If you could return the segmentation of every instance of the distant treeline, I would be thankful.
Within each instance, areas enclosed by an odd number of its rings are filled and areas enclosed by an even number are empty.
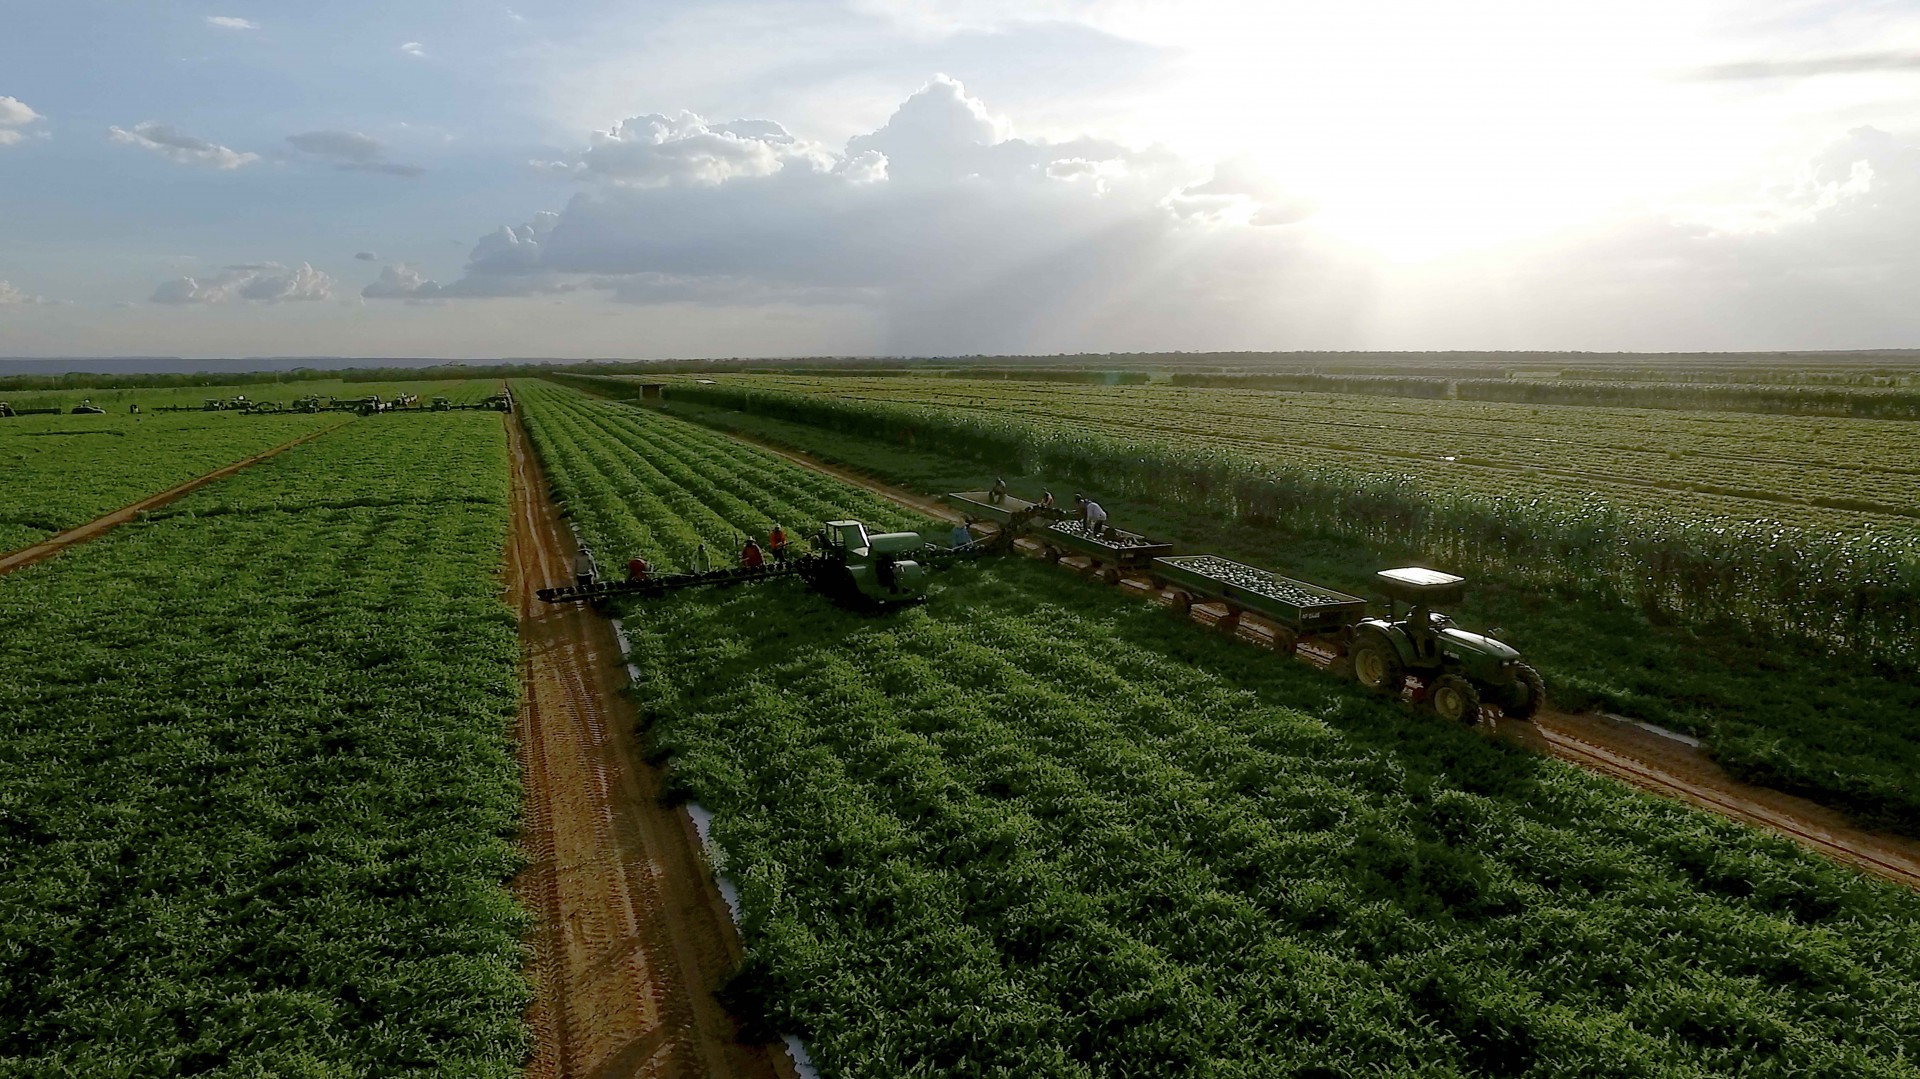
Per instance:
[[[1532,404],[1718,411],[1882,419],[1920,419],[1920,390],[1876,390],[1826,386],[1769,386],[1720,383],[1616,382],[1589,380],[1522,380],[1417,376],[1296,373],[1251,375],[1175,374],[1170,381],[1181,386],[1335,393]]]
[[[1920,551],[1903,540],[1834,536],[1772,524],[1623,509],[1592,496],[1563,499],[1495,495],[1427,486],[1406,475],[1309,464],[1275,464],[1220,449],[1141,442],[1092,432],[1045,430],[1023,420],[958,410],[678,382],[666,388],[671,399],[757,414],[908,446],[933,446],[1011,473],[1046,472],[1109,492],[1250,521],[1284,521],[1296,527],[1365,542],[1412,545],[1442,564],[1601,602],[1628,604],[1696,625],[1742,624],[1764,633],[1784,632],[1901,662],[1920,656]]]

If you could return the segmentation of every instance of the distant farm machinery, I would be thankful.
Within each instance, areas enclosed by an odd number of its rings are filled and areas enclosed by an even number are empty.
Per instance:
[[[433,397],[431,404],[423,404],[419,394],[401,394],[389,398],[378,395],[347,397],[329,396],[323,400],[318,394],[308,394],[289,403],[253,400],[242,394],[227,398],[207,398],[199,406],[179,405],[160,406],[156,411],[171,412],[204,412],[231,411],[246,414],[349,412],[363,416],[393,413],[414,413],[474,410],[513,412],[513,402],[510,393],[500,391],[476,403],[455,403],[446,396]]]

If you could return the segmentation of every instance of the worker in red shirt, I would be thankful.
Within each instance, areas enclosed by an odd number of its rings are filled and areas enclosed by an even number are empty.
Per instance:
[[[632,582],[638,582],[645,581],[651,570],[650,564],[641,556],[637,554],[627,563],[627,581]]]
[[[770,533],[768,548],[776,562],[785,562],[787,553],[788,541],[786,534],[779,524],[775,522]]]
[[[742,567],[748,569],[759,568],[764,565],[764,557],[761,549],[752,538],[748,538],[741,552],[740,563]]]

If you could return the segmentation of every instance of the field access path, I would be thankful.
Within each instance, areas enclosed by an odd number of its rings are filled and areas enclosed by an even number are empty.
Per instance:
[[[1490,734],[1611,777],[1648,792],[1683,801],[1734,820],[1784,836],[1825,857],[1915,889],[1920,889],[1920,841],[1854,827],[1843,814],[1812,801],[1734,779],[1695,745],[1648,729],[1628,719],[1546,710],[1529,722],[1498,721],[1482,725]],[[958,523],[963,517],[942,503],[782,445],[715,428],[720,433],[772,453],[798,465],[831,476],[938,519]],[[1265,643],[1259,629],[1248,618],[1238,631]],[[1216,615],[1204,605],[1194,605],[1193,617],[1210,623]],[[1303,650],[1299,658],[1323,665],[1328,658]],[[1124,581],[1123,586],[1150,593],[1140,582]],[[1065,559],[1061,564],[1074,569],[1081,560]]]
[[[73,528],[57,533],[24,548],[0,554],[0,576],[42,561],[72,546],[92,540],[147,511],[166,505],[205,485],[306,442],[334,431],[353,421],[349,419],[312,432],[261,452],[241,459],[125,506]]]
[[[619,1079],[623,1077],[791,1077],[792,1069],[781,1049],[737,1042],[733,1022],[713,995],[741,957],[729,914],[709,876],[692,823],[683,811],[661,806],[659,777],[644,764],[634,733],[637,715],[623,692],[621,652],[608,621],[583,605],[543,605],[533,590],[568,579],[573,542],[515,414],[505,418],[514,470],[508,577],[520,623],[522,694],[518,725],[529,865],[514,882],[516,891],[538,920],[532,938],[536,998],[528,1014],[538,1045],[526,1074],[534,1079]]]

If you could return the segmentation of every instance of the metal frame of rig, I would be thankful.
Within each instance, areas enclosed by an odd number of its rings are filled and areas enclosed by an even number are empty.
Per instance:
[[[536,594],[548,602],[587,601],[598,607],[614,596],[654,597],[693,587],[730,585],[796,576],[834,599],[883,608],[924,599],[926,570],[990,554],[1011,554],[1023,538],[1051,563],[1073,556],[1086,558],[1088,571],[1110,584],[1132,581],[1168,598],[1182,614],[1203,603],[1216,609],[1215,628],[1234,634],[1248,614],[1265,623],[1272,650],[1290,657],[1303,642],[1331,658],[1335,672],[1352,676],[1371,692],[1397,699],[1407,689],[1409,675],[1419,679],[1413,699],[1451,722],[1475,723],[1485,703],[1496,704],[1509,719],[1529,719],[1546,703],[1541,675],[1513,648],[1491,634],[1463,630],[1435,607],[1458,604],[1467,584],[1458,576],[1416,566],[1382,570],[1374,578],[1386,601],[1384,617],[1370,615],[1368,600],[1210,554],[1175,555],[1174,544],[1111,528],[1090,533],[1073,515],[1052,506],[976,490],[949,494],[942,500],[962,510],[975,541],[950,548],[927,542],[917,533],[869,534],[858,521],[831,522],[815,540],[816,551],[758,567],[651,576],[644,580],[542,588]]]

